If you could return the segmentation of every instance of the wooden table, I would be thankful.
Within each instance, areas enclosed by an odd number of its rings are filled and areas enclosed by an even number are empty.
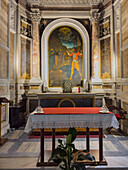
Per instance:
[[[50,166],[54,165],[55,167],[55,164],[51,162],[50,163],[44,162],[44,133],[45,135],[44,129],[47,128],[45,129],[51,128],[52,130],[52,152],[55,148],[55,137],[57,134],[56,129],[61,128],[77,127],[81,127],[86,128],[86,131],[82,133],[87,135],[86,136],[86,149],[91,152],[90,147],[90,133],[89,129],[92,128],[97,128],[99,129],[97,133],[99,134],[99,149],[97,152],[99,153],[98,157],[97,164],[104,165],[108,164],[107,163],[104,158],[103,155],[103,141],[102,132],[103,128],[105,128],[113,126],[114,128],[118,128],[119,124],[114,114],[112,113],[104,114],[100,114],[99,112],[101,108],[99,107],[79,107],[75,108],[43,108],[44,113],[39,113],[33,112],[35,113],[30,114],[28,121],[25,128],[25,132],[28,132],[33,129],[40,128],[41,128],[41,133],[40,152],[40,158],[37,163],[37,166]],[[96,164],[93,162],[85,162],[85,164],[92,165]]]

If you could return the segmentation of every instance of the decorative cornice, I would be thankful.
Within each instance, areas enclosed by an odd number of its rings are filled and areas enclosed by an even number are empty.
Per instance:
[[[41,18],[41,14],[39,9],[37,8],[33,8],[31,9],[32,13],[30,14],[31,16],[31,20],[34,21],[39,22]]]
[[[53,6],[51,7],[65,6],[69,7],[70,6],[74,7],[78,7],[82,6],[80,7],[91,6],[93,3],[94,5],[97,4],[101,3],[105,0],[27,0],[27,3],[34,7],[34,6],[47,7]]]

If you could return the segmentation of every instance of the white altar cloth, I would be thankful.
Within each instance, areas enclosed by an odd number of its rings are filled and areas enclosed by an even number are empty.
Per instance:
[[[86,128],[84,127],[93,128],[102,128],[104,129],[112,126],[113,127],[117,129],[119,128],[119,123],[114,114],[77,114],[65,114],[67,115],[61,114],[57,115],[59,114],[52,115],[54,114],[49,115],[43,114],[38,115],[34,115],[34,112],[30,114],[27,121],[24,132],[29,133],[31,130],[41,128],[41,129],[46,128],[46,129],[53,128],[64,128],[77,127]]]

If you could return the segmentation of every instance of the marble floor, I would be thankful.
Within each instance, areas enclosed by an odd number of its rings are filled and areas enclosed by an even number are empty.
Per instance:
[[[9,132],[5,137],[9,139],[7,143],[6,143],[1,147],[0,148],[0,169],[7,169],[5,170],[12,169],[60,169],[56,167],[48,168],[37,168],[36,165],[38,159],[40,148],[40,139],[28,139],[28,134],[24,133],[24,132],[23,128],[17,130]],[[125,134],[120,133],[114,129],[112,129],[111,134],[108,134],[107,131],[104,131],[105,136],[106,136],[103,140],[103,146],[104,156],[108,164],[107,166],[98,166],[94,167],[88,166],[87,169],[93,169],[91,168],[99,169],[103,168],[104,169],[112,168],[119,169],[124,168],[128,170],[128,136],[124,135]],[[76,148],[79,149],[85,149],[86,139],[82,138],[77,138],[74,143]],[[90,148],[98,150],[98,138],[91,138],[90,143]],[[51,138],[47,138],[46,140],[45,138],[45,150],[50,150],[52,145],[52,143]],[[56,146],[57,144],[57,138],[56,140]],[[49,158],[45,158],[46,160]],[[63,140],[65,140],[64,137]]]

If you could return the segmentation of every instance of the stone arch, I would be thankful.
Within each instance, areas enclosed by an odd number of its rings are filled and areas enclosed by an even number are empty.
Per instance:
[[[55,20],[48,25],[45,29],[42,35],[41,40],[41,76],[43,83],[45,87],[48,87],[48,56],[47,58],[48,52],[48,43],[49,37],[52,31],[61,26],[68,26],[73,28],[80,33],[82,38],[83,38],[83,55],[84,73],[84,85],[85,87],[85,82],[89,83],[90,71],[90,61],[89,56],[90,56],[89,37],[88,33],[85,27],[79,22],[73,19],[67,18],[63,18]],[[61,89],[59,88],[50,88],[51,91],[56,89],[57,90]]]

